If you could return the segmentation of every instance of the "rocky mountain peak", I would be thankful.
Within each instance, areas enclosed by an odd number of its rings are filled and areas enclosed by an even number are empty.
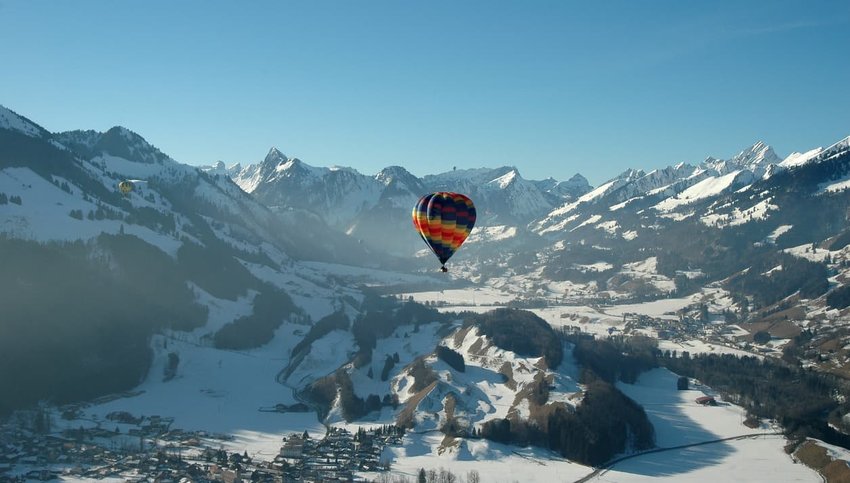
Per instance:
[[[743,166],[761,165],[765,167],[770,164],[778,164],[782,159],[777,156],[772,147],[761,141],[759,141],[748,148],[743,150],[738,154],[732,160]]]
[[[269,151],[265,157],[262,163],[265,166],[275,167],[283,163],[285,163],[290,160],[279,150],[275,147],[271,147]]]

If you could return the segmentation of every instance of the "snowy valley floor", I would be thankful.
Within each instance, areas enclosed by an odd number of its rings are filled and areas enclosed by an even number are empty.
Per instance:
[[[619,389],[644,407],[655,428],[657,446],[664,448],[752,434],[751,438],[723,441],[705,445],[648,454],[625,460],[604,471],[594,472],[593,468],[570,462],[544,449],[507,446],[482,440],[461,440],[453,451],[438,451],[444,436],[438,432],[407,433],[401,446],[386,447],[383,456],[392,462],[391,474],[415,477],[420,468],[447,469],[465,478],[468,471],[477,470],[483,482],[533,482],[578,481],[590,476],[589,481],[643,481],[648,479],[672,481],[822,481],[818,473],[794,461],[782,448],[788,443],[781,435],[767,435],[775,429],[766,425],[753,430],[743,425],[743,409],[723,402],[715,408],[696,405],[695,397],[714,393],[704,386],[688,391],[676,391],[676,376],[663,368],[644,373],[634,385],[618,384]],[[260,412],[258,408],[297,402],[290,388],[277,382],[277,376],[287,364],[290,351],[306,327],[284,323],[270,343],[258,349],[246,351],[222,351],[198,343],[198,338],[211,327],[190,334],[156,337],[152,343],[157,356],[146,381],[136,389],[140,394],[87,407],[84,418],[64,423],[73,428],[99,420],[110,429],[116,425],[104,419],[112,411],[126,411],[136,415],[174,417],[172,427],[233,435],[233,439],[222,443],[228,451],[246,451],[252,458],[271,460],[279,453],[282,437],[307,430],[313,437],[320,437],[326,430],[313,413],[292,413]],[[620,324],[624,313],[645,313],[659,317],[670,317],[672,312],[693,302],[689,299],[676,299],[631,306],[613,306],[602,311],[587,307],[567,306],[533,310],[553,326],[575,324],[584,316],[583,326],[601,335]],[[504,300],[499,292],[465,290],[412,294],[417,301],[447,300],[491,303]],[[315,353],[316,372],[329,373],[344,362],[353,348],[353,341],[339,340],[327,354]],[[181,363],[177,378],[164,382],[162,376],[168,352],[179,351]],[[731,351],[735,349],[690,344],[691,351]],[[226,308],[234,318],[247,310],[241,302]],[[446,307],[446,310],[492,310],[493,306]],[[364,473],[362,477],[377,478],[378,473]],[[383,412],[376,424],[384,422]]]

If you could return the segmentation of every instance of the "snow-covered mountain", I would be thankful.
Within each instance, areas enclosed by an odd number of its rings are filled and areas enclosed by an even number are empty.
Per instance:
[[[740,191],[783,170],[800,166],[817,158],[822,149],[818,148],[802,154],[795,153],[783,159],[776,155],[771,147],[760,141],[745,149],[730,159],[708,158],[696,167],[683,163],[646,173],[642,171],[630,169],[571,202],[564,203],[533,224],[536,233],[555,235],[568,231],[582,224],[592,216],[600,216],[598,221],[603,222],[607,219],[615,223],[618,217],[633,216],[648,208],[669,218],[679,218],[686,216],[690,206],[697,202]]]
[[[779,163],[783,160],[775,154],[772,148],[761,141],[759,141],[728,160],[720,160],[709,157],[701,164],[701,168],[721,176],[734,171],[749,170],[755,177],[760,178],[766,173],[768,167]]]
[[[320,218],[333,227],[344,230],[359,212],[375,205],[385,186],[375,178],[362,175],[351,169],[334,167],[328,168],[311,166],[296,158],[290,159],[276,148],[272,148],[261,163],[244,167],[233,178],[238,185],[274,210],[283,211],[295,209],[309,212]]]
[[[524,179],[515,167],[506,166],[494,169],[487,168],[455,170],[435,175],[424,176],[423,182],[431,191],[453,191],[466,193],[475,201],[482,224],[487,225],[508,223],[513,224],[524,224],[524,220],[532,219],[550,210],[553,206],[546,194],[537,183]]]
[[[7,131],[18,133],[31,137],[38,138],[50,138],[50,133],[25,117],[18,114],[0,105],[0,129]]]
[[[453,191],[466,193],[480,206],[479,219],[484,224],[511,222],[521,224],[550,210],[555,204],[582,194],[590,189],[586,179],[579,175],[560,183],[553,179],[541,181],[528,181],[513,167],[458,170],[417,178],[403,168],[396,166],[388,167],[373,176],[363,175],[349,168],[316,168],[296,159],[291,160],[273,148],[262,162],[254,165],[225,168],[222,163],[206,168],[210,172],[230,174],[238,185],[267,205],[293,207],[308,210],[325,219],[329,224],[349,232],[355,219],[382,204],[384,208],[396,208],[409,211],[419,197],[432,191]]]
[[[235,165],[228,168],[222,162],[202,168],[205,172],[231,176],[235,183],[265,205],[280,213],[306,213],[319,219],[335,230],[379,251],[405,257],[423,248],[417,234],[408,229],[410,209],[423,194],[436,191],[463,192],[473,199],[478,209],[478,227],[503,227],[514,235],[523,232],[529,221],[543,215],[559,204],[590,191],[587,180],[579,174],[564,183],[554,180],[530,181],[523,178],[515,167],[456,170],[418,178],[400,166],[391,166],[370,177],[349,168],[311,166],[296,158],[290,159],[273,147],[262,162],[246,166]],[[392,229],[393,225],[405,229]]]
[[[668,245],[668,238],[694,229],[737,227],[753,233],[751,243],[758,243],[781,225],[787,227],[778,240],[804,239],[800,232],[812,222],[802,218],[800,193],[794,197],[776,196],[799,184],[801,178],[812,179],[812,188],[803,198],[839,211],[842,202],[821,197],[818,193],[839,193],[843,185],[842,167],[825,168],[822,161],[847,151],[845,139],[830,147],[807,150],[781,158],[765,142],[757,142],[727,159],[709,157],[697,165],[682,163],[654,170],[629,169],[593,189],[580,174],[567,181],[524,179],[515,167],[455,170],[419,178],[399,167],[390,167],[371,177],[349,169],[312,167],[272,150],[263,163],[228,170],[237,183],[278,212],[296,213],[307,212],[326,223],[333,230],[379,252],[409,259],[414,252],[428,260],[428,254],[413,230],[409,229],[409,209],[421,193],[443,190],[465,192],[475,201],[480,219],[459,256],[453,260],[470,280],[480,280],[506,271],[534,274],[542,283],[554,273],[579,273],[586,279],[588,267],[617,267],[624,263],[641,264],[648,258],[643,252]],[[588,243],[614,250],[610,254],[582,255],[577,261],[565,262],[568,256],[575,257],[575,249],[563,249],[579,243]],[[833,234],[841,228],[828,223]],[[228,169],[219,164],[216,173]]]
[[[366,247],[327,227],[321,220],[272,211],[227,178],[178,163],[127,128],[115,127],[105,132],[77,131],[53,134],[7,108],[0,108],[0,264],[15,276],[1,282],[2,303],[12,320],[34,320],[32,328],[2,337],[0,352],[19,355],[32,371],[0,370],[0,382],[8,387],[26,387],[9,400],[0,397],[0,413],[36,398],[72,399],[132,387],[148,368],[147,338],[155,331],[171,328],[184,330],[206,325],[207,319],[221,317],[216,307],[228,300],[245,299],[249,309],[273,311],[259,322],[244,319],[240,330],[219,328],[206,335],[217,344],[254,345],[268,339],[283,320],[303,318],[311,304],[329,302],[340,294],[329,291],[323,301],[315,281],[326,284],[299,260],[374,265],[376,258]],[[67,359],[59,368],[48,359],[30,360],[39,354],[55,354]],[[45,340],[32,338],[44,333],[65,333],[64,327],[73,327],[72,333]],[[48,381],[55,377],[64,381],[33,387],[20,378]],[[48,306],[57,316],[41,317],[41,299],[51,300]],[[288,283],[285,287],[270,282],[286,271]],[[133,187],[125,194],[117,189],[121,181]],[[111,341],[92,347],[88,339]],[[76,360],[77,351],[91,351]],[[235,324],[237,317],[226,319],[227,324]],[[102,375],[92,379],[92,370]],[[387,256],[380,260],[391,265]],[[29,347],[39,350],[16,351]]]
[[[586,193],[592,189],[587,179],[580,174],[576,174],[568,180],[560,182],[551,177],[544,180],[534,181],[540,190],[549,195],[553,204],[558,204],[564,200],[575,199]]]
[[[75,401],[135,388],[135,392],[88,407],[80,420],[126,410],[175,416],[183,427],[229,435],[228,448],[249,442],[277,456],[282,432],[323,429],[311,413],[256,411],[261,408],[319,407],[323,422],[340,426],[395,424],[416,429],[403,445],[387,451],[414,459],[429,453],[455,463],[514,453],[494,451],[496,441],[526,442],[522,432],[549,431],[548,446],[594,466],[621,452],[640,449],[634,428],[647,428],[646,415],[611,424],[621,442],[594,460],[578,451],[605,432],[579,433],[581,415],[601,392],[628,409],[613,388],[580,379],[575,348],[581,349],[581,332],[645,334],[682,329],[685,319],[702,319],[699,336],[742,334],[734,348],[714,344],[708,348],[743,353],[755,342],[749,331],[772,331],[763,353],[809,361],[837,372],[850,369],[850,304],[850,139],[782,158],[761,142],[732,157],[647,171],[630,169],[592,190],[580,174],[565,182],[525,180],[514,166],[451,171],[419,178],[395,165],[369,177],[348,168],[311,166],[272,149],[260,164],[197,168],[180,164],[129,129],[53,133],[0,106],[0,308],[0,354],[15,364],[0,364],[0,386],[17,389],[0,393],[0,414],[44,400]],[[421,242],[410,226],[409,209],[421,194],[440,189],[469,193],[479,207],[480,222],[442,279],[411,272],[426,268]],[[615,385],[654,408],[662,396],[690,412],[695,394],[673,393],[676,375],[656,373],[657,387]],[[680,423],[690,419],[683,413],[657,441],[672,446]],[[429,306],[417,304],[401,286],[427,288]],[[745,434],[736,411],[724,436]],[[515,308],[489,310],[504,305],[535,308],[545,321]],[[607,423],[620,412],[610,411],[593,419]],[[649,409],[654,425],[669,414]],[[457,304],[458,314],[440,312],[443,304]],[[689,341],[686,350],[698,350],[705,341]],[[133,186],[125,195],[117,189],[122,180]],[[393,298],[376,295],[394,285]]]

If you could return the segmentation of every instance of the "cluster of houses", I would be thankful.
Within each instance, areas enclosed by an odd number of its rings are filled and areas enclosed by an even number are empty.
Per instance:
[[[127,481],[177,482],[181,481],[230,483],[253,481],[355,481],[357,471],[384,471],[390,466],[381,459],[385,446],[401,444],[403,429],[393,426],[384,426],[354,433],[338,428],[330,428],[323,439],[312,439],[306,434],[294,434],[283,439],[279,455],[272,461],[254,461],[247,453],[229,452],[222,448],[230,436],[171,429],[172,419],[154,416],[139,418],[123,413],[113,415],[96,427],[81,427],[59,431],[30,427],[12,421],[0,426],[0,482],[48,481],[64,477],[100,479],[107,478],[121,478]],[[120,431],[116,424],[134,425],[128,430]],[[116,423],[114,431],[100,427]]]
[[[627,333],[635,331],[649,329],[654,329],[658,339],[671,340],[675,341],[679,340],[704,339],[713,328],[710,324],[695,317],[683,316],[680,314],[679,320],[673,320],[640,314],[626,313],[624,317],[625,326],[622,332]]]
[[[109,476],[103,469],[117,465],[126,457],[123,453],[97,444],[84,443],[75,438],[70,439],[64,435],[43,434],[35,433],[25,429],[4,427],[0,432],[0,481],[46,481],[55,479],[62,475],[90,476],[95,478]]]
[[[344,429],[331,427],[322,440],[312,440],[308,434],[294,434],[284,439],[284,444],[273,463],[273,467],[280,470],[285,478],[300,481],[353,481],[355,472],[360,471],[370,472],[387,470],[390,464],[382,458],[384,448],[389,445],[400,445],[404,430],[395,426],[382,426],[368,431],[361,429],[355,434]]]

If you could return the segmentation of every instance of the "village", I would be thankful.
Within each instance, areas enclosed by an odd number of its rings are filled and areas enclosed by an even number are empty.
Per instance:
[[[312,439],[308,433],[292,434],[282,438],[280,452],[270,461],[255,460],[245,452],[225,451],[224,444],[232,437],[200,431],[187,431],[171,428],[172,419],[160,416],[133,416],[125,412],[110,413],[107,419],[96,426],[51,431],[50,413],[43,409],[20,413],[0,427],[0,481],[20,482],[29,481],[48,481],[64,477],[96,479],[119,478],[132,482],[150,481],[163,482],[177,482],[186,479],[196,482],[223,482],[230,483],[244,481],[279,482],[298,481],[367,481],[357,472],[380,472],[389,470],[389,463],[381,459],[385,445],[400,445],[404,430],[395,426],[382,426],[366,430],[362,428],[355,433],[339,428],[329,427],[323,439]],[[109,430],[113,423],[135,425],[130,431]]]

